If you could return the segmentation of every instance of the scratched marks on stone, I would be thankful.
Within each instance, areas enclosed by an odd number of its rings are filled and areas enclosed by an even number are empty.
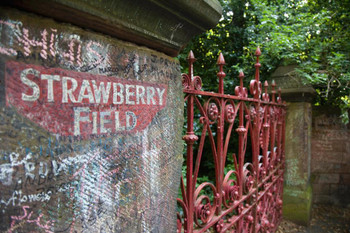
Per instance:
[[[54,67],[59,66],[83,72],[93,71],[101,74],[112,75],[118,75],[129,78],[132,77],[139,81],[150,76],[158,78],[169,78],[173,79],[177,78],[172,69],[177,66],[175,62],[157,55],[143,56],[127,48],[110,44],[104,44],[98,40],[87,40],[85,35],[73,34],[65,33],[64,28],[34,28],[27,25],[21,21],[13,20],[0,20],[0,35],[3,38],[0,43],[0,54],[13,57],[20,61],[40,61],[47,66]]]
[[[71,219],[71,223],[66,223],[67,221],[55,223],[55,231],[63,226],[74,228],[72,225],[81,225],[88,233],[95,228],[94,222],[98,220],[100,224],[106,219],[113,217],[117,211],[116,208],[128,203],[126,202],[120,202],[121,198],[118,196],[128,195],[131,190],[123,190],[122,194],[116,192],[117,187],[130,182],[136,178],[129,170],[130,168],[124,164],[126,160],[137,166],[137,155],[143,152],[136,148],[133,153],[128,152],[127,156],[125,155],[126,151],[122,149],[117,149],[111,154],[105,154],[99,149],[93,150],[89,153],[78,155],[74,157],[59,156],[56,160],[49,161],[51,167],[44,170],[43,167],[44,162],[35,162],[34,157],[30,153],[24,157],[14,153],[10,155],[10,163],[1,165],[1,172],[13,178],[11,187],[15,187],[10,195],[3,193],[0,204],[3,214],[7,213],[8,209],[29,207],[29,205],[37,205],[34,203],[46,203],[57,206],[59,212],[72,205],[67,211],[74,211],[75,220]],[[50,219],[57,219],[46,212],[46,217],[50,217]],[[17,179],[18,174],[24,174]],[[2,185],[11,185],[8,183],[2,183]],[[47,232],[53,230],[52,226]],[[9,171],[3,171],[7,169],[12,169]],[[63,200],[68,203],[59,202]],[[16,170],[16,174],[11,173]],[[35,215],[31,212],[30,216]],[[70,174],[67,178],[66,174]]]
[[[32,224],[33,226],[29,228],[32,229],[32,230],[36,228],[41,231],[44,230],[44,232],[49,233],[54,233],[51,230],[53,223],[53,221],[49,220],[48,221],[42,220],[43,214],[39,214],[38,218],[34,216],[33,211],[30,211],[30,207],[28,206],[24,206],[22,207],[23,211],[23,215],[13,216],[11,216],[11,226],[8,230],[9,233],[12,233],[13,231],[18,232],[19,229],[20,231],[21,226],[26,225]]]
[[[31,148],[23,148],[21,153],[11,153],[6,156],[7,163],[2,164],[1,172],[12,178],[10,184],[8,179],[0,180],[8,183],[3,185],[12,187],[13,192],[2,196],[1,208],[6,214],[16,209],[19,216],[22,206],[28,206],[34,209],[33,216],[38,216],[39,212],[43,211],[43,219],[57,220],[49,230],[54,231],[68,232],[72,229],[82,228],[81,232],[123,232],[123,226],[133,229],[144,229],[138,232],[148,232],[159,227],[155,223],[171,224],[166,216],[170,215],[172,207],[165,201],[172,194],[169,186],[174,185],[166,182],[166,178],[172,177],[167,168],[169,166],[174,167],[174,161],[164,156],[169,143],[163,139],[168,138],[171,132],[165,131],[157,130],[150,133],[150,138],[154,138],[155,142],[147,138],[147,133],[138,134],[131,139],[123,138],[107,139],[91,141],[80,149],[65,150],[64,137],[61,142],[53,140],[41,143],[48,145],[40,150],[35,150]],[[45,209],[37,212],[37,208],[32,207],[40,203],[45,204]],[[59,216],[70,215],[70,211],[75,212],[72,217],[59,220]],[[139,216],[139,222],[130,221]],[[61,151],[63,154],[56,154],[51,151]],[[138,209],[133,211],[135,205]],[[74,154],[73,158],[68,154]],[[152,169],[156,169],[154,175]],[[43,155],[38,154],[41,150]],[[162,163],[157,163],[158,159]]]
[[[0,20],[0,64],[7,69],[0,72],[0,85],[9,84],[13,90],[17,90],[18,97],[5,99],[5,94],[9,93],[3,85],[0,89],[0,182],[1,197],[0,231],[23,232],[27,231],[44,232],[156,232],[175,231],[175,203],[169,198],[177,196],[178,182],[181,170],[182,154],[181,142],[176,144],[176,139],[181,137],[182,119],[182,90],[178,63],[160,53],[85,31],[78,28],[23,14],[9,15],[3,11],[4,19]],[[66,111],[59,112],[62,104],[76,107],[56,129],[60,130],[70,124],[70,134],[53,133],[45,128],[52,120],[48,110],[33,108],[26,113],[33,115],[35,120],[30,120],[14,107],[19,101],[51,106],[51,112],[61,117]],[[125,129],[138,128],[137,124],[150,116],[147,106],[155,107],[157,113],[150,117],[147,127],[133,133],[121,132]],[[139,112],[132,108],[139,104]],[[78,122],[80,127],[73,127],[74,122]]]

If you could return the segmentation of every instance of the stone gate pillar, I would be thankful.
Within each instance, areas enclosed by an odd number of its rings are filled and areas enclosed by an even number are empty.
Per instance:
[[[286,164],[284,178],[283,213],[284,218],[291,220],[299,224],[308,225],[311,215],[312,193],[310,178],[311,151],[312,109],[312,98],[315,92],[313,88],[309,86],[294,72],[295,65],[279,67],[271,77],[276,81],[277,86],[281,87],[283,99],[287,101],[286,132],[285,162]]]
[[[215,25],[221,16],[221,7],[216,0],[212,1],[199,0],[187,1],[136,0],[130,1],[98,0],[44,0],[34,1],[4,0],[0,8],[0,206],[0,232],[176,232],[176,205],[182,162],[183,95],[179,63],[173,58],[193,36]]]

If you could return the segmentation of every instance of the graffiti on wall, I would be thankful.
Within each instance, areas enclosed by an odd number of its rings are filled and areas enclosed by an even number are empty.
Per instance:
[[[0,124],[0,186],[1,190],[0,199],[0,231],[13,232],[33,231],[38,232],[157,232],[165,231],[162,227],[173,224],[171,214],[175,206],[170,205],[168,198],[177,193],[177,182],[167,182],[177,175],[179,158],[174,156],[181,153],[172,142],[178,127],[182,127],[181,121],[169,115],[178,110],[179,102],[182,106],[182,98],[176,97],[176,87],[181,94],[181,85],[175,84],[180,72],[177,63],[163,55],[98,35],[51,22],[42,25],[29,17],[21,20],[8,18],[0,20],[0,64],[2,65],[0,75],[0,116],[2,120]]]
[[[77,70],[81,72],[96,71],[101,74],[112,75],[117,73],[124,78],[130,78],[131,75],[137,80],[151,75],[156,79],[161,78],[167,79],[169,78],[174,79],[178,77],[172,70],[175,66],[178,70],[177,64],[172,60],[170,60],[156,54],[151,54],[148,56],[142,56],[133,52],[129,52],[125,45],[121,46],[109,43],[105,44],[98,40],[92,40],[83,35],[75,33],[64,33],[64,28],[36,28],[24,26],[22,22],[17,20],[0,20],[0,36],[2,39],[0,42],[0,54],[13,57],[17,60],[26,62],[35,60],[40,61],[47,67],[55,67],[59,66]]]

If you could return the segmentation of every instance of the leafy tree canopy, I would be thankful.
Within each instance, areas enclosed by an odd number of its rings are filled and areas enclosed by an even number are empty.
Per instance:
[[[252,78],[254,72],[253,65],[255,61],[254,55],[256,47],[260,46],[262,53],[261,59],[262,67],[261,78],[266,80],[279,65],[298,64],[297,74],[309,81],[318,93],[315,105],[334,105],[342,108],[342,118],[345,124],[349,122],[350,94],[350,0],[220,0],[223,7],[223,16],[216,27],[194,38],[178,57],[183,67],[187,67],[186,57],[189,51],[193,51],[198,60],[195,64],[195,74],[201,76],[204,80],[204,90],[215,90],[217,79],[215,75],[217,71],[215,61],[221,51],[224,55],[227,65],[225,69],[227,76],[225,80],[225,89],[227,93],[233,92],[233,86],[238,84],[238,73],[241,68],[247,76],[246,81]]]

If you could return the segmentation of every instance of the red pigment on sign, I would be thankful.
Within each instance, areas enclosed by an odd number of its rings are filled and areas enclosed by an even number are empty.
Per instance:
[[[6,100],[7,106],[13,106],[21,114],[50,132],[67,136],[69,135],[84,136],[115,133],[122,132],[133,132],[140,131],[149,125],[154,116],[166,105],[167,90],[167,86],[162,84],[153,84],[114,77],[71,71],[58,68],[47,68],[40,66],[10,61],[6,63],[5,81],[6,79]]]

